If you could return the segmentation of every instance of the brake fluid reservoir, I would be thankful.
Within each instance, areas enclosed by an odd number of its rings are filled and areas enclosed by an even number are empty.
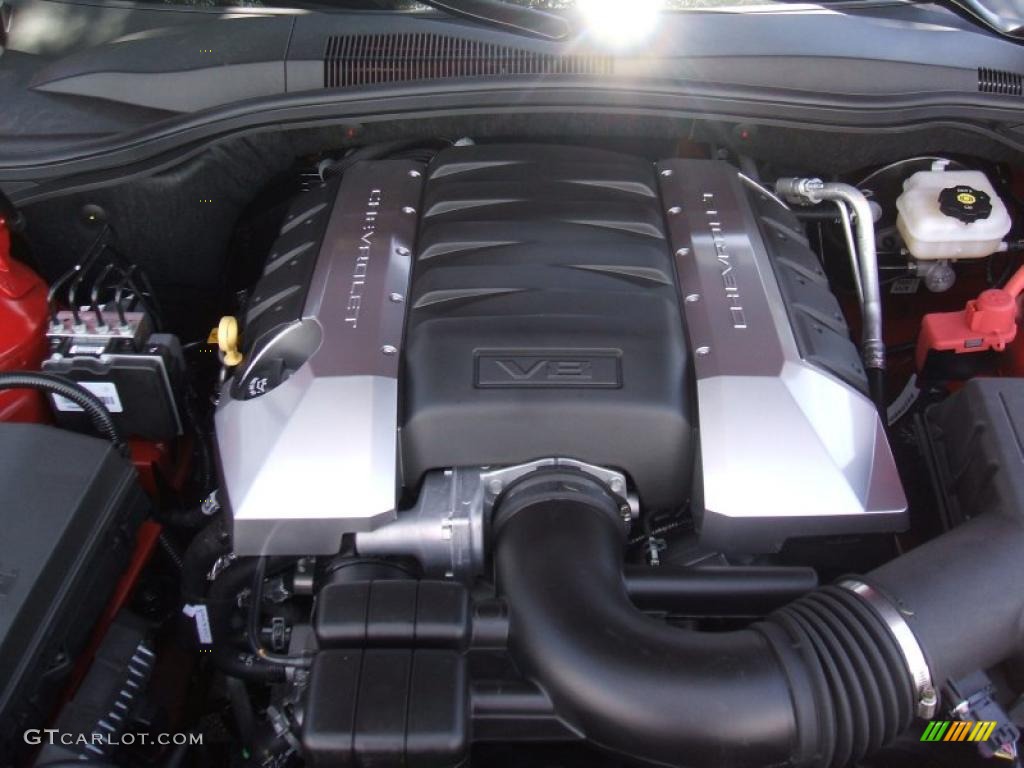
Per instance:
[[[904,182],[903,191],[897,200],[897,226],[908,250],[918,260],[982,258],[998,251],[1011,226],[1009,213],[985,174],[979,171],[948,171],[937,169],[915,173]]]

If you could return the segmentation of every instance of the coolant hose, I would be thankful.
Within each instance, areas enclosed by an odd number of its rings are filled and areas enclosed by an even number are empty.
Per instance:
[[[248,558],[233,563],[212,582],[205,601],[213,634],[212,661],[225,674],[261,684],[276,684],[286,681],[288,673],[286,667],[269,663],[251,653],[242,651],[235,647],[235,641],[240,636],[248,636],[243,622],[234,623],[240,607],[238,597],[243,590],[250,586],[260,558]],[[276,558],[271,561],[268,572],[273,573],[293,562],[295,558]]]
[[[714,633],[679,629],[644,615],[631,604],[622,575],[625,529],[614,501],[594,480],[562,471],[525,479],[508,491],[496,511],[494,556],[498,585],[510,609],[510,649],[521,671],[548,694],[561,718],[591,741],[609,750],[658,764],[677,766],[816,766],[835,768],[853,763],[905,731],[923,704],[903,647],[875,604],[850,587],[822,587],[744,630]],[[908,619],[936,680],[1008,657],[1021,642],[1024,610],[1024,529],[1018,520],[976,520],[863,577],[855,586],[871,585],[913,616]],[[982,613],[985,621],[968,626],[955,606],[969,605],[969,620]],[[980,607],[997,598],[1002,605]]]
[[[231,551],[231,540],[224,514],[222,512],[211,518],[205,527],[193,537],[186,550],[182,560],[181,586],[182,604],[200,602],[204,599],[209,586],[208,575],[218,559]]]

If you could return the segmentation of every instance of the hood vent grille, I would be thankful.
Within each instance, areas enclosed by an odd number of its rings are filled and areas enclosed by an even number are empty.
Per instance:
[[[603,56],[550,54],[525,49],[432,33],[409,33],[405,34],[368,34],[328,37],[324,59],[324,85],[329,88],[436,79],[494,76],[529,75],[595,75],[612,74],[613,57]]]
[[[985,68],[978,68],[978,90],[983,93],[1017,96],[1024,96],[1024,75],[1007,71]]]

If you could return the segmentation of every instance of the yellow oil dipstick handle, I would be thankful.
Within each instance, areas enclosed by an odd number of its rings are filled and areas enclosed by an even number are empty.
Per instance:
[[[243,356],[238,348],[239,338],[239,328],[237,319],[233,316],[225,316],[220,319],[216,334],[218,347],[223,354],[223,364],[228,367],[234,367],[242,362]]]

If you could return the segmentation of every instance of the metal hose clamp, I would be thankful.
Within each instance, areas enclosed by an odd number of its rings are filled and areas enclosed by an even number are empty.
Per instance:
[[[916,701],[916,716],[925,719],[931,719],[935,714],[938,704],[938,697],[932,680],[932,676],[922,649],[911,628],[900,612],[887,597],[874,587],[854,579],[845,579],[838,583],[839,587],[847,590],[857,595],[872,608],[885,624],[896,641],[914,685]]]

